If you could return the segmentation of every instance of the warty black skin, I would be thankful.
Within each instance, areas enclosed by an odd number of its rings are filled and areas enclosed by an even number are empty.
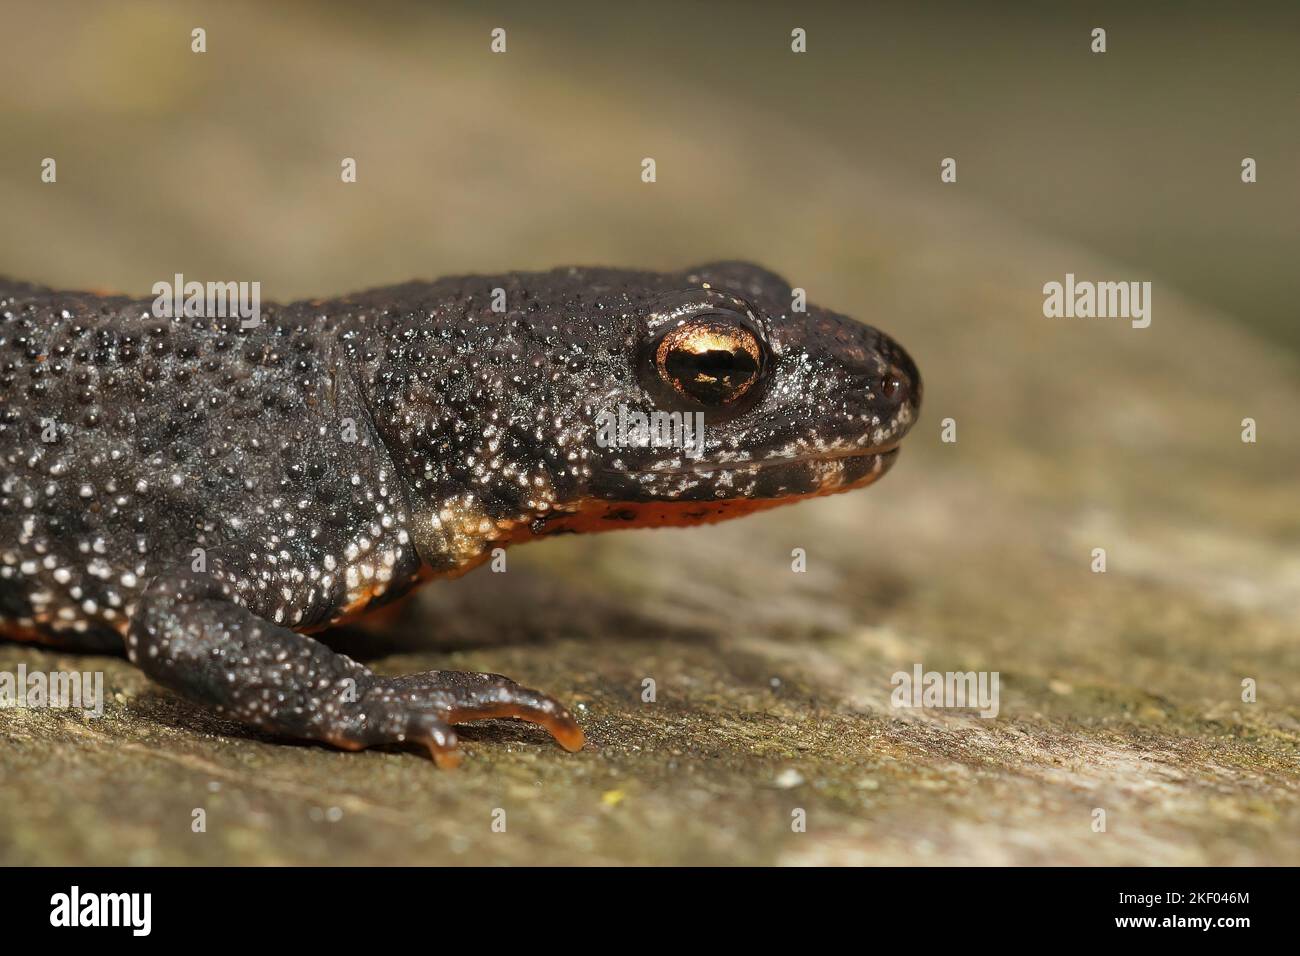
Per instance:
[[[870,483],[888,470],[919,409],[922,382],[909,356],[884,333],[813,305],[794,313],[790,285],[757,265],[724,261],[674,273],[572,268],[404,284],[331,300],[262,307],[260,326],[245,330],[237,318],[154,318],[153,300],[57,291],[0,279],[0,634],[80,647],[121,647],[150,676],[194,702],[268,732],[353,748],[406,740],[425,744],[441,765],[456,762],[454,723],[509,715],[541,723],[569,750],[582,746],[582,732],[560,703],[500,676],[443,672],[384,679],[306,635],[397,597],[424,577],[462,573],[501,546],[553,533],[660,524],[695,524]],[[706,423],[702,458],[690,459],[677,447],[603,447],[597,417],[621,406],[626,411],[702,411]],[[735,401],[701,401],[675,388],[655,358],[689,359],[698,388],[752,376]],[[722,323],[723,345],[664,352],[655,345],[674,329],[695,330],[703,315]]]

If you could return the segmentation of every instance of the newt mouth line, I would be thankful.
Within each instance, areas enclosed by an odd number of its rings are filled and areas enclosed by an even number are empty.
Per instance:
[[[721,463],[700,461],[672,468],[654,469],[629,469],[621,474],[667,476],[724,472],[753,472],[781,466],[822,463],[853,459],[877,457],[891,461],[899,451],[899,442],[888,445],[859,450],[846,450],[841,452],[818,455],[805,455],[786,458],[771,458],[754,461]],[[603,469],[607,472],[616,473],[613,469]]]

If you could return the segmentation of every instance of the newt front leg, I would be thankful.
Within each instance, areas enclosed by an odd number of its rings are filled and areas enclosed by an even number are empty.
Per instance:
[[[126,634],[128,657],[153,679],[197,704],[267,733],[322,742],[352,750],[383,744],[410,742],[425,746],[439,766],[452,767],[459,762],[454,724],[512,716],[544,726],[567,751],[582,748],[585,736],[566,709],[554,699],[498,675],[443,671],[384,678],[310,637],[266,621],[238,603],[235,589],[200,572],[160,576],[146,591]]]

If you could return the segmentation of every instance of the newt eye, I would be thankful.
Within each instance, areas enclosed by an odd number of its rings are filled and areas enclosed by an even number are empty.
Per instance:
[[[707,405],[724,405],[735,401],[748,392],[758,379],[762,356],[762,347],[756,335],[738,320],[723,313],[714,312],[697,315],[670,330],[660,339],[655,352],[655,367],[660,379],[686,398]]]

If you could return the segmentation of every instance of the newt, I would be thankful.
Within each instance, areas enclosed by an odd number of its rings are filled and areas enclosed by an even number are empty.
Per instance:
[[[872,484],[889,470],[920,407],[923,383],[903,347],[875,328],[815,305],[796,310],[790,284],[748,262],[718,262],[670,273],[578,268],[414,282],[335,298],[263,306],[257,325],[219,315],[156,316],[153,299],[63,291],[0,279],[0,635],[73,649],[122,652],[153,680],[202,708],[270,734],[354,750],[402,741],[425,747],[441,767],[459,762],[455,724],[491,718],[517,718],[539,724],[570,752],[584,746],[584,732],[561,702],[499,675],[440,671],[393,677],[378,675],[311,635],[392,601],[422,581],[464,574],[500,548],[561,533],[709,523]],[[598,424],[616,412],[698,414],[703,425],[694,454],[643,429],[614,442]]]

